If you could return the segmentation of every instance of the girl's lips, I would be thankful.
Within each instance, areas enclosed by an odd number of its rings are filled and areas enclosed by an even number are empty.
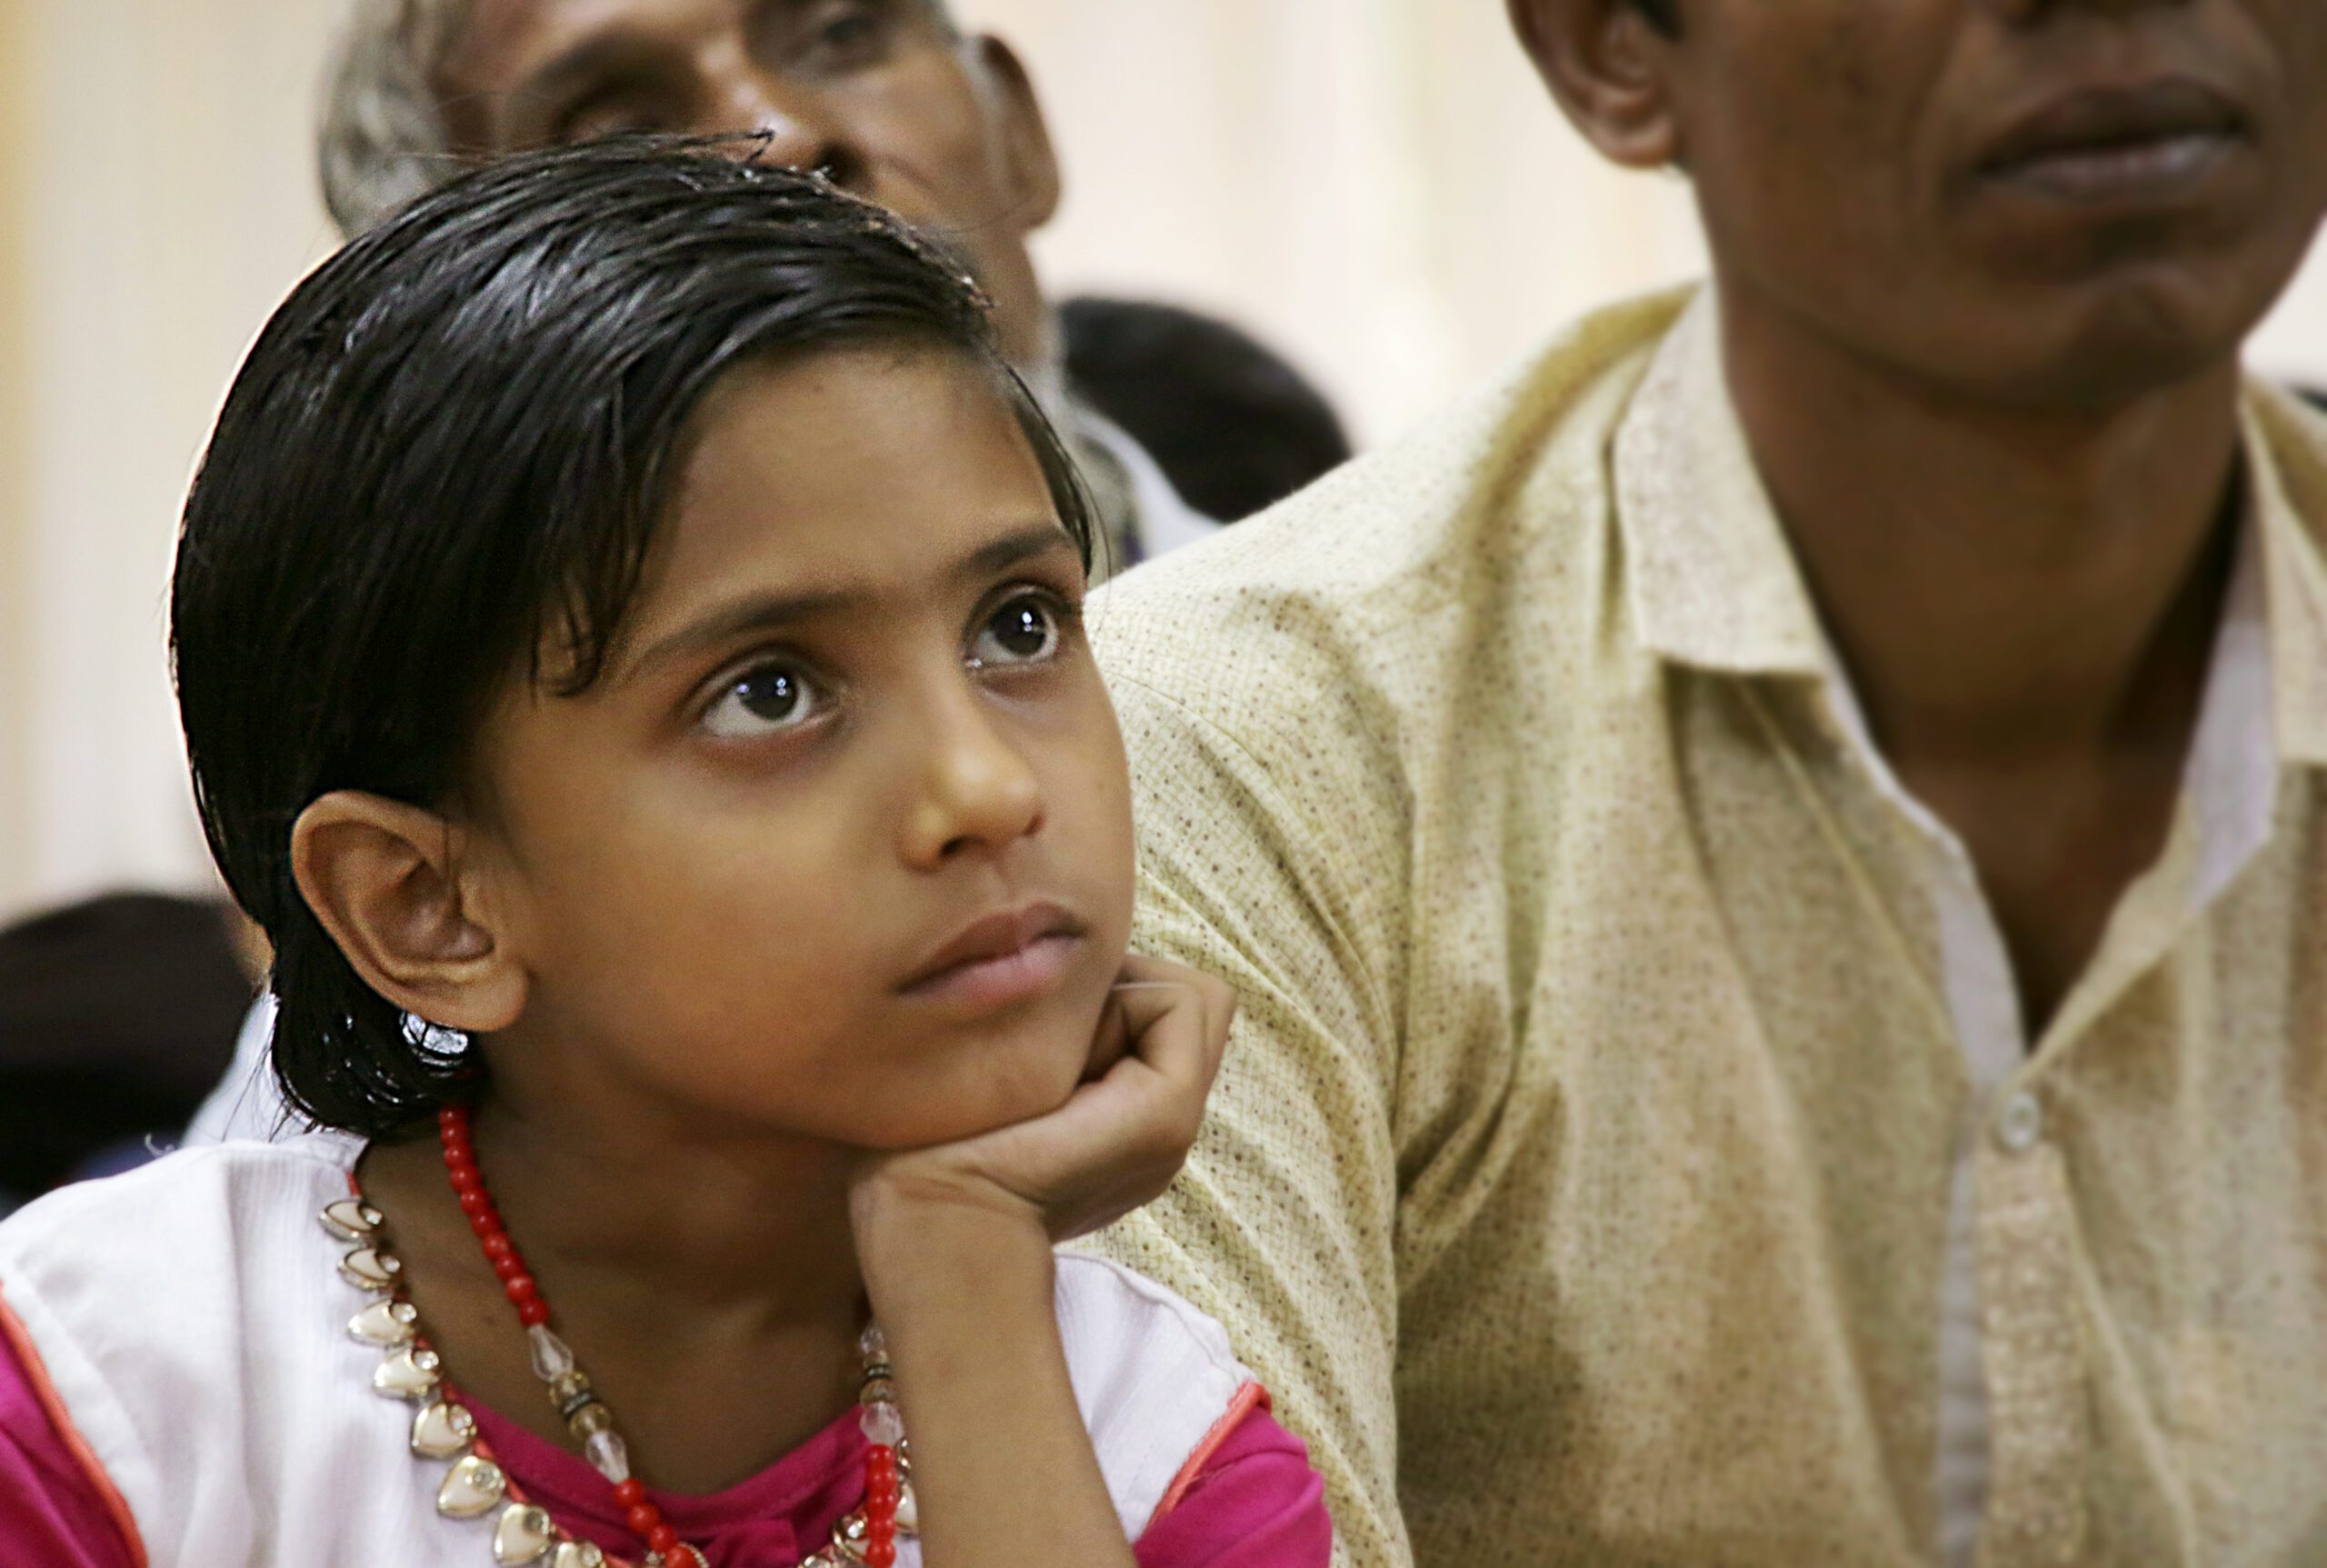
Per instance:
[[[996,955],[963,961],[908,985],[904,994],[914,999],[976,1012],[997,1010],[1036,999],[1054,989],[1069,974],[1086,941],[1080,934],[1055,932],[1037,937],[1022,946]]]
[[[980,1010],[1006,1006],[1041,995],[1055,986],[1071,967],[1085,939],[1085,925],[1070,912],[1054,903],[1037,903],[1018,909],[997,913],[974,922],[933,954],[898,989],[902,995]]]

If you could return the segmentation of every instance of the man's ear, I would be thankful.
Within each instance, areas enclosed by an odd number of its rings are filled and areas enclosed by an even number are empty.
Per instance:
[[[1054,215],[1063,195],[1062,175],[1054,145],[1030,75],[1017,54],[1001,39],[983,34],[969,42],[1000,143],[1012,218],[1029,233],[1043,226]]]
[[[1661,34],[1637,0],[1506,0],[1520,41],[1566,115],[1583,135],[1612,161],[1628,167],[1652,169],[1683,162],[1684,150],[1669,89],[1668,72],[1674,42]]]
[[[463,831],[434,813],[362,792],[341,791],[319,798],[301,814],[292,834],[292,865],[296,883],[310,909],[365,983],[402,1010],[444,1028],[482,1035],[508,1027],[524,1010],[528,977],[489,912],[477,871],[463,864]]]

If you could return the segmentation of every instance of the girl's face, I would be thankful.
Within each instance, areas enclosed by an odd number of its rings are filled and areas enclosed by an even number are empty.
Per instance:
[[[1085,1070],[1095,1026],[1127,944],[1134,871],[1126,765],[1113,712],[1079,623],[1084,575],[1030,445],[985,370],[956,354],[903,348],[824,355],[734,373],[704,404],[644,581],[598,684],[574,698],[517,681],[481,729],[474,836],[503,941],[528,977],[523,1015],[486,1044],[498,1074],[627,1094],[703,1121],[871,1148],[925,1146],[1042,1114],[1064,1103]]]

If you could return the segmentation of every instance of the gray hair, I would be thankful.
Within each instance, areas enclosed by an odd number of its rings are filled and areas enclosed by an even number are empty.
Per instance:
[[[319,165],[325,204],[344,235],[352,237],[368,229],[455,172],[451,139],[435,85],[434,75],[467,22],[468,0],[356,0],[331,79],[320,136]]]
[[[471,0],[356,0],[331,77],[319,140],[320,175],[325,205],[345,237],[353,237],[375,225],[458,170],[436,84],[436,74],[466,25]],[[946,0],[924,0],[949,33],[956,29]]]

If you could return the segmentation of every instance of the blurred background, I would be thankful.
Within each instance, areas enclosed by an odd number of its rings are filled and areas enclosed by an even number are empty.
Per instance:
[[[205,891],[210,879],[185,784],[162,649],[165,584],[176,510],[215,407],[245,345],[281,295],[331,244],[312,174],[312,133],[323,66],[341,9],[335,0],[0,0],[0,921],[115,886]],[[1183,303],[1234,320],[1286,355],[1330,394],[1361,446],[1378,443],[1593,303],[1692,274],[1700,250],[1682,184],[1608,172],[1566,132],[1508,38],[1498,0],[963,0],[968,20],[1009,36],[1031,64],[1068,173],[1068,203],[1039,249],[1054,295],[1092,291]],[[2316,265],[2258,344],[2258,364],[2287,376],[2327,381],[2327,266]]]

